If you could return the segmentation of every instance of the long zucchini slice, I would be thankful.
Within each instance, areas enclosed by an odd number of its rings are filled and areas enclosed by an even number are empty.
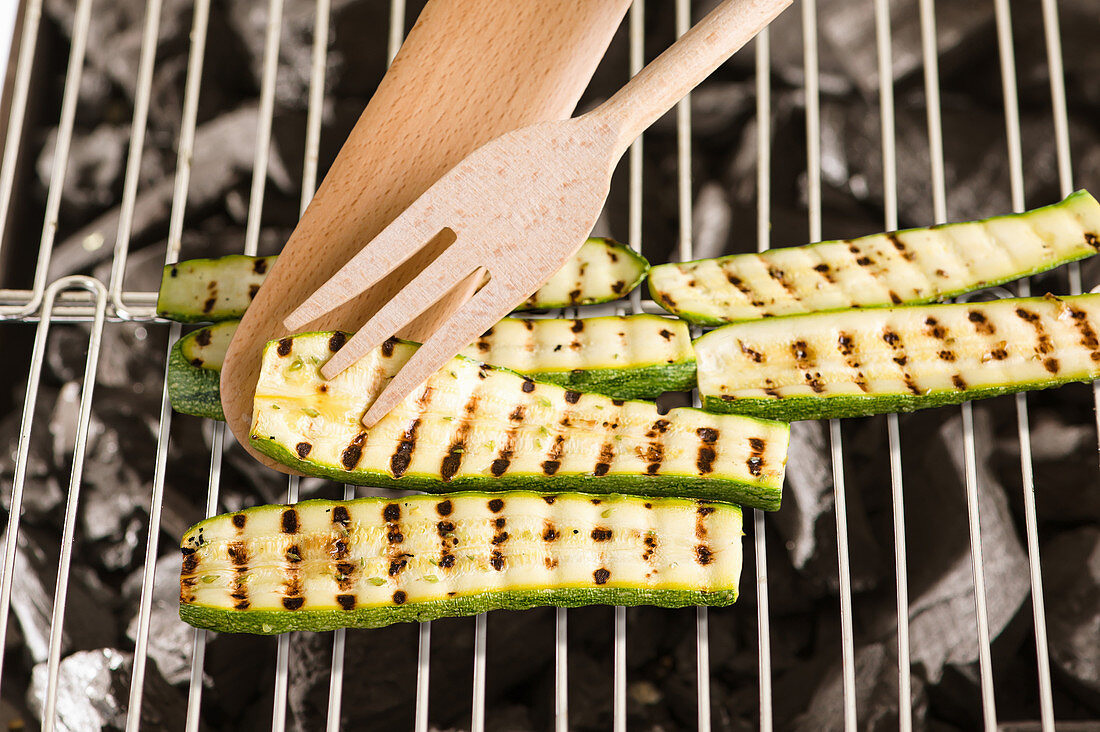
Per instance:
[[[318,370],[345,341],[344,333],[316,333],[284,338],[266,346],[255,395],[250,441],[257,450],[301,472],[348,483],[439,492],[462,489],[545,488],[688,497],[731,501],[770,510],[779,507],[789,429],[786,424],[679,408],[660,415],[654,403],[620,400],[536,382],[512,371],[457,356],[368,431],[359,422],[368,405],[417,348],[415,344],[390,340],[330,381],[323,378]]]
[[[654,267],[649,274],[649,289],[655,300],[668,311],[696,324],[713,325],[777,316],[850,308],[925,303],[992,286],[1097,254],[1100,244],[1100,204],[1084,189],[1055,204],[1027,212],[977,221],[866,236],[856,239],[769,250],[759,254],[743,254]]]
[[[736,601],[742,558],[742,515],[739,506],[679,499],[508,492],[361,499],[343,502],[312,500],[290,506],[268,505],[214,517],[191,527],[182,539],[181,618],[193,626],[217,631],[270,634],[301,630],[322,631],[345,627],[374,628],[394,623],[470,615],[496,609],[525,609],[538,606],[574,607],[595,604],[677,607],[696,605],[726,606]]]
[[[172,320],[188,323],[240,319],[256,295],[276,257],[251,257],[240,254],[216,258],[187,260],[164,268],[157,306],[158,315]],[[649,270],[648,261],[627,246],[606,238],[590,238],[552,278],[516,310],[546,309],[603,303],[621,298],[638,286]]]
[[[724,326],[696,340],[699,388],[707,410],[789,420],[861,416],[961,403],[970,400],[1100,378],[1100,295],[1012,299],[988,302],[898,307],[795,316]]]
[[[585,392],[594,392],[621,399],[654,398],[668,391],[685,391],[695,387],[695,358],[687,325],[683,321],[647,314],[579,319],[505,319],[464,350],[462,355],[524,373],[533,379]],[[220,400],[219,375],[223,357],[239,321],[225,321],[201,328],[182,337],[173,348],[168,371],[169,402],[177,412],[224,421]]]

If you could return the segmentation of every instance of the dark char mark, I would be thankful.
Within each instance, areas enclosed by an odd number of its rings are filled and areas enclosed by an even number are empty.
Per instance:
[[[548,454],[547,459],[541,465],[543,472],[548,476],[554,475],[560,467],[565,437],[559,434],[555,436],[555,440]]]
[[[233,515],[231,520],[234,526],[239,529],[243,529],[245,527],[247,520],[247,516],[243,513],[238,513]]]
[[[362,452],[362,445],[366,437],[366,432],[360,432],[352,441],[341,453],[341,463],[344,468],[349,471],[355,468],[358,464],[361,458]]]
[[[278,355],[284,357],[290,354],[293,343],[291,337],[285,337],[279,341],[276,350]]]
[[[609,541],[612,537],[613,533],[611,529],[604,527],[595,527],[591,533],[591,538],[595,541],[600,542]]]
[[[297,533],[299,526],[299,519],[297,511],[293,508],[289,508],[283,511],[281,519],[281,528],[283,533],[292,534]]]
[[[304,598],[300,597],[283,597],[281,601],[284,608],[291,611],[298,610],[304,605]]]
[[[453,510],[453,506],[450,500],[446,500],[439,502],[436,506],[437,513],[441,516],[447,516],[451,514]]]
[[[593,471],[595,476],[601,476],[606,475],[609,470],[611,462],[614,457],[613,445],[609,442],[605,442],[601,446],[598,460]]]
[[[201,346],[206,346],[210,344],[212,336],[209,328],[203,328],[196,333],[195,338],[196,343]]]
[[[603,585],[610,579],[610,572],[605,568],[599,568],[593,574],[594,580],[597,585]]]
[[[334,353],[340,350],[345,345],[347,338],[345,334],[341,331],[336,331],[330,338],[328,342],[329,351]]]
[[[335,597],[342,610],[349,611],[354,610],[356,603],[356,596],[353,594],[340,594]]]
[[[310,453],[312,449],[312,446],[309,442],[298,442],[295,448],[296,453],[300,459],[305,459]]]
[[[709,565],[713,560],[713,554],[709,547],[705,545],[698,545],[696,548],[696,561],[703,566]]]

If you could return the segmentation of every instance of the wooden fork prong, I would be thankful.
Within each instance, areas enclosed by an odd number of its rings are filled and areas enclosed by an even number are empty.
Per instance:
[[[290,331],[298,330],[356,297],[385,278],[423,248],[447,227],[437,225],[431,226],[427,217],[418,214],[414,205],[404,212],[373,239],[338,271],[289,314],[284,318],[283,325]]]
[[[454,313],[444,327],[437,330],[423,343],[393,378],[363,416],[361,422],[365,427],[370,428],[390,411],[403,399],[447,363],[455,353],[474,341],[510,311],[511,307],[506,288],[502,283],[491,280]]]
[[[483,269],[473,262],[451,261],[459,258],[445,252],[407,284],[375,313],[357,332],[322,368],[322,375],[329,379],[333,378],[423,313],[468,278],[477,275],[484,278]],[[451,327],[449,320],[445,327]]]

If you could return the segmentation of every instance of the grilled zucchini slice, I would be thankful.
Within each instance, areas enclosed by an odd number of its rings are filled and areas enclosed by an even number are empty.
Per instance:
[[[374,628],[394,623],[471,615],[495,609],[525,609],[538,606],[576,607],[586,605],[726,606],[736,601],[742,558],[742,515],[739,506],[678,499],[513,492],[496,494],[460,493],[440,497],[419,495],[400,499],[369,498],[343,502],[312,500],[290,506],[268,505],[207,519],[191,528],[182,539],[180,618],[194,626],[217,631],[270,634],[301,630],[322,631],[345,627]]]
[[[157,304],[158,316],[186,323],[211,322],[241,318],[257,293],[276,257],[251,257],[240,254],[215,258],[189,260],[165,266]],[[589,238],[554,276],[517,309],[522,311],[604,303],[621,298],[638,286],[649,270],[649,262],[627,246],[606,238]]]
[[[861,307],[924,303],[992,286],[1097,254],[1100,244],[1100,204],[1084,189],[1055,204],[1035,210],[978,221],[873,235],[851,240],[827,242],[654,267],[649,274],[649,290],[656,301],[668,311],[696,324],[713,325],[777,316]]]
[[[535,379],[580,391],[600,393],[614,398],[654,398],[667,391],[686,391],[695,387],[695,358],[687,325],[682,321],[654,315],[643,314],[582,319],[505,319],[462,352],[466,356],[521,372]],[[224,354],[239,321],[225,321],[201,328],[181,338],[173,348],[168,371],[169,401],[177,412],[224,421],[220,401],[219,374]]]
[[[1075,381],[1090,381],[1100,377],[1100,294],[1068,297],[1024,298],[987,302],[898,307],[795,316],[724,326],[696,340],[700,392],[707,410],[789,420],[860,416],[940,406],[1016,392],[1047,388]]]
[[[217,258],[193,259],[165,266],[157,302],[157,312],[161,317],[184,323],[213,322],[234,319],[239,320],[256,295],[276,257],[256,257],[241,255],[230,255]]]
[[[167,376],[167,385],[169,400],[174,410],[181,413],[225,421],[220,399],[220,372],[225,354],[239,321],[231,320],[209,325],[192,332],[179,339],[170,352]]]
[[[367,407],[416,349],[416,345],[391,339],[332,380],[325,380],[318,370],[347,341],[344,333],[312,333],[276,340],[265,348],[254,401],[251,443],[257,450],[301,472],[348,483],[439,492],[461,489],[488,490],[549,487],[602,493],[619,492],[648,495],[672,495],[730,501],[771,510],[779,507],[789,429],[786,424],[679,408],[662,415],[651,402],[623,401],[535,382],[512,371],[457,356],[368,431],[359,422]]]

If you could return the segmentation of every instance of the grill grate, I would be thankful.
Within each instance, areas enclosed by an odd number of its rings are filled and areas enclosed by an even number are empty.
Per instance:
[[[70,561],[93,392],[105,321],[155,321],[155,293],[125,290],[127,262],[154,71],[162,0],[148,0],[119,227],[109,282],[79,275],[47,282],[67,166],[93,1],[79,0],[61,109],[61,118],[34,278],[29,289],[0,290],[0,320],[37,323],[22,422],[0,588],[0,648],[8,625],[21,501],[27,475],[28,449],[38,392],[48,334],[53,323],[79,321],[92,323],[80,401],[76,451],[68,490],[49,649],[45,728],[53,724]],[[1016,402],[1027,550],[1029,562],[1042,729],[1055,729],[1044,611],[1027,398],[1019,394]],[[162,392],[127,731],[139,729],[149,638],[153,580],[157,558],[171,416],[166,394]],[[969,404],[962,406],[966,490],[984,726],[988,731],[998,728],[983,568],[973,412]],[[211,0],[195,0],[176,172],[165,261],[177,262],[182,240]],[[840,421],[829,423],[837,538],[845,729],[857,728],[855,653],[843,448]],[[907,568],[900,425],[896,415],[887,416],[898,615],[897,635],[900,727],[911,729]],[[43,0],[26,0],[11,93],[10,116],[0,177],[0,233],[8,222],[25,120]],[[283,0],[269,0],[256,146],[244,249],[245,254],[257,253],[271,137]],[[816,0],[800,0],[804,46],[808,220],[810,240],[822,239],[822,158]],[[886,230],[898,227],[897,171],[889,0],[873,0],[878,71]],[[933,206],[936,223],[948,220],[934,1],[915,0],[919,5]],[[770,35],[766,30],[755,43],[758,249],[770,246],[771,194],[771,120]],[[1013,208],[1024,210],[1023,164],[1009,0],[994,0]],[[1073,189],[1057,0],[1041,0],[1061,194]],[[330,8],[329,0],[317,0],[305,146],[302,207],[316,187]],[[752,511],[759,652],[759,727],[771,730],[773,710],[767,563],[763,512]],[[691,110],[686,100],[676,110],[680,259],[692,259]],[[613,680],[613,722],[616,732],[627,729],[626,611],[614,609]],[[555,730],[568,730],[568,611],[558,608],[555,617]],[[711,729],[709,616],[706,607],[696,612],[698,729]],[[475,618],[471,729],[485,729],[487,616]],[[414,729],[427,731],[431,624],[419,626]],[[629,242],[639,248],[642,240],[642,139],[638,139],[629,154]],[[272,730],[284,730],[286,723],[289,659],[294,652],[294,635],[278,638]],[[199,729],[207,632],[195,631],[185,728]],[[334,633],[326,730],[340,727],[346,633]],[[205,514],[217,511],[226,429],[220,423],[214,427]],[[635,0],[629,15],[631,75],[643,66],[644,1]],[[406,23],[405,0],[392,0],[387,39],[391,61],[401,41]],[[690,0],[676,0],[676,33],[684,33],[690,22]],[[634,292],[628,306],[631,312],[661,311]],[[1070,292],[1083,291],[1079,265],[1067,267]],[[298,499],[298,478],[291,477],[285,495],[289,503]],[[180,336],[180,325],[169,325],[169,344]],[[345,485],[344,498],[355,497],[354,488]],[[1100,384],[1093,392],[1100,405]]]

